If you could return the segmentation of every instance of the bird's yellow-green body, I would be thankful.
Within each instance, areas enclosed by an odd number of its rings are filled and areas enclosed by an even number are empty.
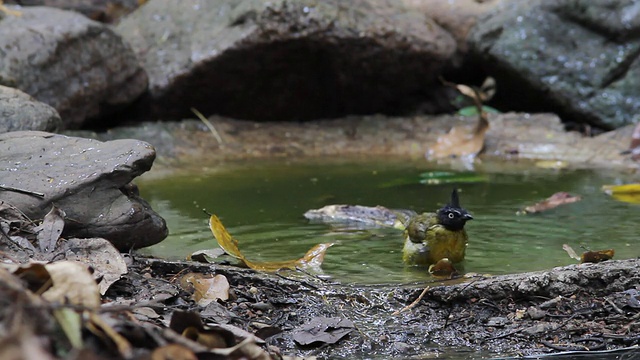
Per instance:
[[[464,260],[468,240],[468,236],[464,228],[465,222],[474,218],[467,211],[459,206],[457,191],[453,191],[451,203],[440,209],[435,213],[425,213],[413,216],[406,222],[404,231],[405,241],[403,251],[403,261],[407,264],[428,266],[436,263],[441,259],[446,258],[455,264]]]

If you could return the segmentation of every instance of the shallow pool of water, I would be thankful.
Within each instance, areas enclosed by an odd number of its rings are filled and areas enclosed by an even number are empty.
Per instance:
[[[466,226],[470,240],[464,267],[465,272],[500,274],[540,270],[575,263],[561,247],[565,242],[581,253],[581,246],[594,250],[614,248],[618,259],[639,257],[637,216],[640,211],[640,206],[616,201],[601,192],[600,187],[605,184],[628,182],[633,179],[596,172],[563,170],[475,171],[485,182],[425,185],[418,182],[421,173],[440,169],[424,163],[394,162],[290,162],[282,160],[254,162],[228,166],[177,171],[174,175],[162,178],[144,177],[138,181],[142,195],[167,221],[171,235],[163,242],[142,252],[169,259],[183,259],[193,251],[218,247],[207,225],[207,216],[201,211],[203,207],[219,216],[231,234],[239,240],[241,250],[251,260],[271,261],[298,258],[316,243],[335,242],[334,246],[328,250],[322,267],[325,274],[337,281],[363,283],[401,283],[429,279],[424,270],[405,266],[401,261],[402,233],[393,229],[344,230],[325,224],[311,223],[302,216],[306,210],[332,204],[382,205],[392,208],[404,208],[419,211],[434,211],[446,202],[453,186],[461,189],[461,204],[471,212],[475,219]],[[581,202],[562,206],[544,213],[521,216],[515,214],[518,210],[541,200],[559,191],[565,191],[584,197]]]

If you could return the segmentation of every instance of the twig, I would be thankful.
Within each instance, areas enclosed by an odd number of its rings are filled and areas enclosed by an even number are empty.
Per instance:
[[[26,190],[9,186],[4,185],[0,185],[0,190],[9,191],[20,193],[24,194],[38,197],[43,198],[45,197],[45,194],[43,193]]]
[[[422,299],[426,294],[427,292],[431,287],[427,286],[422,292],[417,299],[407,306],[406,306],[400,310],[397,310],[391,314],[394,316],[397,315],[401,313],[409,310],[416,306]]]
[[[223,145],[223,141],[221,137],[211,122],[201,113],[196,109],[195,108],[191,108],[191,110],[208,128],[216,139],[219,145]]]

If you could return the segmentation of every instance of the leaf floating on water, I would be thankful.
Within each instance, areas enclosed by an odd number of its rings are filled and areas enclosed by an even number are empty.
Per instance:
[[[462,172],[458,173],[454,172],[438,171],[432,171],[430,172],[424,172],[419,175],[421,184],[436,185],[442,184],[457,183],[473,183],[486,182],[487,178],[481,175],[479,175],[473,172]]]
[[[241,253],[238,247],[238,241],[230,235],[219,219],[216,215],[211,215],[209,222],[209,226],[220,247],[228,254],[231,256],[244,261],[244,257]]]
[[[577,202],[581,200],[581,196],[574,196],[566,192],[558,192],[546,199],[531,206],[525,207],[523,213],[537,213],[547,211],[555,208],[561,205],[563,205]],[[521,212],[517,212],[520,214]]]
[[[440,259],[436,264],[430,265],[428,271],[431,275],[437,278],[441,278],[450,279],[459,275],[458,271],[456,270],[452,262],[447,258]]]
[[[248,267],[255,270],[274,272],[284,268],[293,269],[300,267],[318,267],[322,264],[326,250],[334,244],[332,243],[325,243],[316,245],[306,253],[304,257],[296,260],[290,260],[274,262],[253,262],[247,259],[241,252],[238,247],[238,240],[231,236],[216,215],[211,215],[209,222],[209,226],[220,247],[224,249],[228,254],[242,261]]]
[[[577,254],[571,246],[567,244],[563,244],[562,248],[566,251],[569,256],[570,257],[576,260],[581,260],[580,256],[577,255]]]
[[[597,263],[608,260],[612,259],[615,253],[614,249],[606,249],[608,250],[591,251],[587,251],[582,254],[580,259],[582,263]]]
[[[553,160],[542,160],[536,162],[534,166],[545,169],[563,169],[567,168],[569,164],[565,161]]]
[[[602,186],[602,190],[607,194],[611,196],[615,199],[619,201],[636,204],[640,204],[640,184],[626,184],[624,185],[606,185]]]

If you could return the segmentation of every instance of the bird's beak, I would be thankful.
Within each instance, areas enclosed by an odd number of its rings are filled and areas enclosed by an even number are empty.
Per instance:
[[[464,218],[465,221],[472,220],[474,219],[472,215],[470,214],[465,214],[463,218]]]

